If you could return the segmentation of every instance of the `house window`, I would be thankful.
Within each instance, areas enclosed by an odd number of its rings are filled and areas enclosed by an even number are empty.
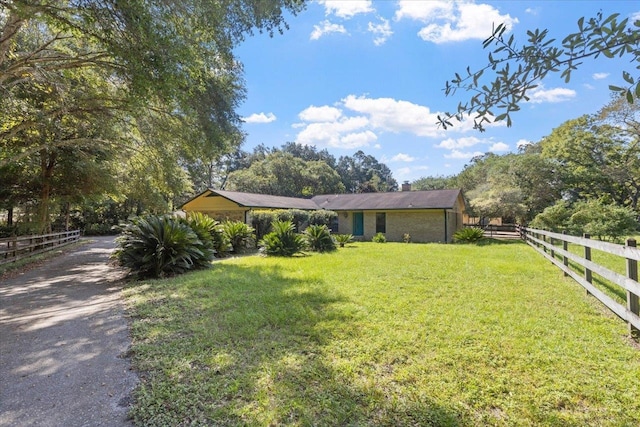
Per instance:
[[[334,217],[333,216],[330,220],[329,228],[332,233],[338,233],[339,229],[338,215]]]
[[[386,233],[386,213],[376,213],[376,233]]]

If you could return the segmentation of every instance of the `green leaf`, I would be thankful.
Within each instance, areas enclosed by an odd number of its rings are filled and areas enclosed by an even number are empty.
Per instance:
[[[623,71],[623,79],[630,84],[634,84],[634,80],[632,76],[627,71]]]
[[[633,94],[632,94],[631,90],[627,90],[626,93],[626,98],[629,104],[633,104],[634,100]]]

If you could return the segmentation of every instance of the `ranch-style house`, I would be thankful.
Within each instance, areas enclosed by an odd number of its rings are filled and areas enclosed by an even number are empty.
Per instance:
[[[319,195],[309,199],[266,195],[229,191],[208,189],[183,204],[181,209],[187,212],[197,211],[208,215],[218,220],[238,220],[248,222],[250,211],[269,209],[290,209],[313,210],[324,209],[334,211],[338,214],[337,232],[343,234],[352,234],[357,240],[370,240],[378,232],[383,233],[388,241],[403,241],[404,234],[410,234],[412,242],[451,242],[455,232],[463,226],[463,215],[465,211],[465,204],[461,190],[403,191],[397,192]]]

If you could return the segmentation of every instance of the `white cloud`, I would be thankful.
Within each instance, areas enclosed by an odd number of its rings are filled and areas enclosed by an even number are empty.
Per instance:
[[[519,22],[517,18],[512,18],[509,14],[501,15],[497,9],[487,4],[477,4],[466,1],[456,2],[442,1],[418,2],[409,0],[399,2],[395,16],[396,20],[407,18],[421,21],[428,24],[417,33],[423,40],[439,44],[449,42],[462,41],[472,39],[484,39],[490,36],[493,26],[504,22],[509,32],[515,23]]]
[[[318,0],[318,3],[325,7],[325,14],[330,15],[332,14],[341,18],[349,19],[358,14],[363,14],[373,12],[376,10],[372,7],[372,0]]]
[[[506,143],[500,142],[498,142],[493,144],[489,147],[488,151],[493,152],[502,152],[509,151],[510,147]]]
[[[260,113],[255,113],[250,115],[250,116],[242,118],[244,122],[249,123],[269,123],[274,121],[277,119],[275,115],[271,112],[266,114],[262,112]]]
[[[394,156],[389,160],[392,162],[412,162],[416,159],[415,158],[409,155],[402,153],[398,153],[398,154]]]
[[[480,156],[484,154],[484,153],[478,151],[472,152],[463,152],[459,150],[454,150],[449,154],[445,154],[444,157],[450,159],[470,159],[476,156]]]
[[[407,101],[397,100],[390,98],[380,98],[374,99],[361,96],[350,95],[342,100],[345,108],[364,114],[368,115],[372,127],[397,133],[400,132],[407,132],[419,136],[435,137],[442,134],[443,130],[438,128],[436,124],[437,118],[437,114],[432,113],[428,107],[415,104]]]
[[[410,134],[420,137],[436,138],[445,135],[445,131],[437,126],[437,112],[432,113],[428,107],[401,100],[390,98],[369,98],[365,96],[349,95],[333,106],[311,106],[300,112],[298,116],[302,122],[291,126],[299,130],[296,139],[298,143],[323,147],[346,148],[369,146],[377,140],[379,131]],[[442,141],[440,147],[450,149],[468,147],[482,142],[490,144],[473,137]],[[473,129],[472,120],[464,120],[453,127],[452,132],[463,133]],[[395,161],[408,161],[408,157],[403,160],[399,156]],[[375,148],[380,148],[378,143]]]
[[[415,20],[426,21],[435,17],[450,20],[454,19],[454,4],[451,2],[446,0],[421,2],[413,0],[402,0],[398,2],[398,8],[395,14],[395,19],[400,20],[404,18],[407,18]]]
[[[374,133],[366,134],[365,128],[369,122],[366,117],[358,116],[360,117],[342,118],[339,121],[315,123],[310,123],[297,135],[296,142],[307,145],[313,145],[338,148],[342,148],[344,143],[349,145],[345,148],[351,148],[355,144],[364,144],[368,137],[369,141],[377,139]],[[362,131],[363,135],[359,135],[348,138],[348,134],[359,133],[355,131]]]
[[[374,24],[371,22],[368,23],[368,31],[375,35],[374,42],[375,46],[379,46],[385,43],[386,41],[393,33],[390,26],[389,21],[381,17],[381,24]]]
[[[576,96],[576,92],[574,90],[565,88],[558,88],[546,89],[541,85],[538,87],[531,91],[528,95],[531,103],[556,103],[568,101]]]
[[[348,149],[352,149],[362,147],[369,146],[371,141],[377,141],[377,135],[368,129],[367,131],[356,133],[351,133],[344,136],[340,138],[340,148]]]
[[[516,146],[518,149],[522,149],[524,147],[528,145],[531,145],[532,143],[531,141],[523,139],[521,139],[516,142]]]
[[[382,148],[381,144],[375,144],[373,147],[376,149],[380,149]]]
[[[302,120],[308,122],[329,122],[337,120],[342,114],[341,110],[337,108],[328,106],[324,106],[318,107],[311,105],[306,109],[299,113],[298,117]]]
[[[601,80],[606,78],[611,74],[609,73],[602,72],[600,73],[594,73],[591,77],[595,80]]]
[[[449,138],[440,142],[440,143],[434,146],[437,148],[443,148],[451,150],[470,147],[484,142],[478,138],[471,136],[473,137],[466,137],[455,139]]]
[[[636,12],[630,15],[630,21],[632,22],[636,22],[634,21],[640,20],[640,11],[638,12]]]
[[[539,9],[537,8],[528,8],[524,10],[527,13],[535,16],[538,15],[539,11]]]
[[[337,33],[348,34],[344,26],[342,25],[330,23],[327,19],[318,25],[314,25],[314,29],[311,34],[310,37],[311,40],[317,40],[321,37],[327,34],[333,33]]]

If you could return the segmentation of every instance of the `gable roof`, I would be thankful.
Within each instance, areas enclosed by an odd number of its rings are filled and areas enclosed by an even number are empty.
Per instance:
[[[311,198],[319,208],[330,210],[385,210],[408,209],[449,209],[454,207],[458,198],[461,193],[461,189],[449,190],[411,191],[397,192],[371,193],[320,195]]]
[[[310,199],[306,199],[289,197],[268,195],[220,190],[209,190],[211,193],[204,197],[211,197],[220,196],[238,204],[242,207],[253,208],[273,208],[292,209],[317,210],[318,206]]]
[[[200,197],[222,197],[242,207],[250,208],[277,209],[295,209],[312,210],[323,209],[339,211],[348,210],[388,210],[411,209],[450,209],[454,207],[461,193],[461,189],[448,190],[413,191],[397,192],[340,194],[319,195],[309,199],[220,190],[208,189],[184,203],[181,207]]]

